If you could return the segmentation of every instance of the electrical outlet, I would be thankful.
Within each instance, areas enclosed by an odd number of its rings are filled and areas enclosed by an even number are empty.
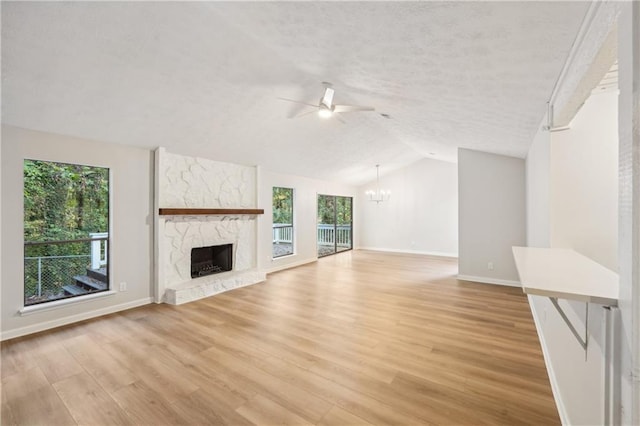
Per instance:
[[[494,270],[494,266],[493,262],[488,262],[487,267],[488,270]]]
[[[120,285],[120,291],[123,292],[127,290],[127,283],[125,282],[121,282]]]

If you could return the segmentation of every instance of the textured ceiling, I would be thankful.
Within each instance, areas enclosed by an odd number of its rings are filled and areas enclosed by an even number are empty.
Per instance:
[[[251,3],[191,2],[152,3],[142,2],[2,2],[2,122],[38,130],[144,147],[164,146],[171,152],[245,164],[258,164],[275,171],[357,184],[373,179],[377,162],[384,173],[426,157],[455,161],[458,147],[523,157],[545,111],[545,105],[587,9],[587,2],[269,2]],[[322,80],[334,83],[336,103],[374,106],[377,111],[342,114],[344,123],[310,114],[297,118],[288,118],[307,111],[307,107],[282,101],[279,96],[316,104],[323,93]]]

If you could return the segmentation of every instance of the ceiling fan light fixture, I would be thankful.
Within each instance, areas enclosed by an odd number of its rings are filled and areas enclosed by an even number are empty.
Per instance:
[[[325,90],[317,105],[302,101],[284,98],[279,97],[279,99],[316,108],[320,117],[326,119],[332,117],[342,122],[339,115],[334,116],[333,113],[343,113],[359,111],[375,111],[374,107],[367,106],[334,104],[333,100],[335,91],[328,82],[322,82],[325,86]],[[309,111],[295,116],[296,117],[300,117],[311,113],[315,111]]]
[[[319,107],[318,114],[319,116],[326,119],[331,117],[333,113],[330,109],[321,107],[320,109]]]

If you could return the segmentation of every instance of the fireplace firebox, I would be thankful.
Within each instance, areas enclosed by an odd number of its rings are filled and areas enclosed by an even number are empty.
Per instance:
[[[233,270],[232,269],[232,244],[221,245],[195,248],[191,249],[191,277],[196,278],[204,276]]]

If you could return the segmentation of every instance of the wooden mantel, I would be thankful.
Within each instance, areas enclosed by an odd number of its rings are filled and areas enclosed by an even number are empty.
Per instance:
[[[212,208],[159,208],[159,216],[176,215],[257,215],[264,214],[264,209],[234,209]]]

